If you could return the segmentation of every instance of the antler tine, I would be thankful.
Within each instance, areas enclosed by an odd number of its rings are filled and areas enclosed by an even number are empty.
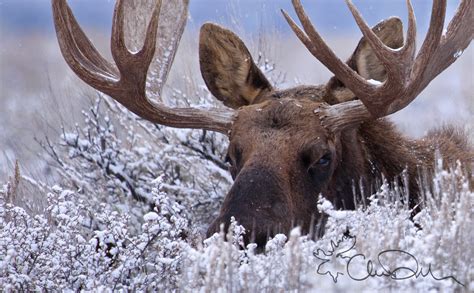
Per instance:
[[[351,0],[345,0],[346,3],[355,20],[363,35],[366,39],[374,51],[374,52],[381,62],[389,64],[392,62],[394,56],[393,55],[397,53],[395,51],[384,44],[372,30],[367,23],[363,18],[358,10],[354,5]]]
[[[472,0],[463,0],[458,7],[456,14],[449,23],[446,34],[443,37],[443,30],[447,5],[446,0],[435,0],[433,4],[429,30],[420,51],[417,56],[413,65],[409,85],[404,96],[394,102],[393,106],[395,110],[401,109],[413,101],[416,97],[432,80],[457,59],[462,51],[466,49],[473,38],[474,33],[474,29],[472,25],[474,12]]]
[[[156,0],[152,16],[147,28],[144,44],[141,50],[136,53],[130,52],[126,46],[124,32],[124,0],[118,0],[115,7],[113,21],[111,44],[112,55],[117,66],[118,70],[101,56],[90,42],[78,24],[65,0],[52,0],[54,20],[61,51],[68,64],[81,79],[96,89],[108,95],[139,116],[154,123],[180,128],[196,128],[219,132],[227,134],[234,118],[235,112],[230,109],[170,108],[161,103],[157,104],[150,102],[146,95],[146,80],[148,69],[153,58],[155,51],[161,0]],[[180,25],[184,26],[185,18],[180,16]],[[187,7],[188,1],[183,0],[184,6]],[[177,48],[178,41],[174,44]]]
[[[112,31],[111,49],[113,57],[122,75],[122,78],[131,77],[140,77],[136,80],[142,80],[144,75],[146,77],[147,72],[154,55],[155,50],[159,16],[162,0],[157,0],[154,9],[146,31],[146,37],[142,49],[135,53],[130,52],[126,46],[124,30],[124,7],[123,0],[117,0],[114,12]],[[134,62],[146,65],[147,66],[132,66]],[[137,69],[137,72],[130,73],[130,69]]]
[[[125,84],[132,83],[136,83],[136,88],[140,90],[140,95],[137,97],[146,99],[145,87],[148,70],[154,55],[156,45],[156,41],[158,26],[159,14],[161,6],[161,0],[156,1],[154,9],[146,31],[146,35],[143,46],[138,52],[134,53],[130,52],[126,46],[124,30],[124,7],[123,0],[117,0],[114,12],[112,29],[111,46],[112,55],[116,63],[121,75],[120,82]],[[136,66],[135,64],[140,64],[140,66]]]
[[[157,31],[159,19],[159,13],[161,8],[162,0],[158,0],[155,5],[150,22],[147,28],[146,35],[142,49],[137,53],[137,56],[141,56],[145,62],[151,62],[153,58],[156,46]]]
[[[445,19],[447,0],[440,0],[438,1],[433,1],[432,10],[429,28],[427,34],[419,52],[416,59],[412,74],[415,76],[420,76],[422,70],[426,70],[426,66],[429,61],[439,45],[442,36]]]
[[[416,48],[415,44],[416,34],[416,23],[412,5],[410,0],[406,0],[408,11],[409,26],[407,33],[407,38],[403,47],[401,48],[393,49],[385,45],[373,31],[363,18],[358,10],[354,5],[351,0],[346,0],[346,3],[363,35],[380,61],[384,64],[388,75],[386,83],[400,84],[403,83],[410,69],[407,65],[413,62],[414,54]],[[387,84],[380,90],[385,90],[385,88],[391,88],[391,85]]]
[[[415,59],[416,22],[411,1],[407,0],[408,18],[409,23],[404,47],[397,49],[388,48],[377,36],[367,24],[351,0],[345,0],[356,22],[368,43],[387,71],[387,78],[381,86],[372,86],[353,71],[349,71],[328,47],[314,28],[304,11],[299,0],[292,0],[293,5],[304,29],[304,33],[284,11],[283,14],[293,30],[309,51],[340,79],[360,100],[341,103],[316,109],[319,114],[323,124],[336,131],[368,119],[373,119],[388,115],[400,110],[413,101],[416,97],[429,83],[436,76],[456,60],[458,56],[470,43],[474,35],[473,16],[473,0],[462,0],[455,15],[448,26],[446,35],[442,35],[446,11],[446,0],[433,0],[432,12],[429,29],[420,51]]]
[[[454,16],[448,25],[446,33],[442,36],[437,48],[432,49],[435,51],[428,63],[425,72],[429,71],[431,79],[427,80],[421,80],[421,83],[425,86],[436,76],[454,62],[469,45],[474,36],[474,26],[472,25],[474,22],[474,4],[472,0],[462,0]]]
[[[409,58],[412,62],[415,56],[416,46],[416,21],[413,7],[411,3],[411,0],[407,0],[406,3],[407,3],[408,13],[408,27],[404,46],[400,49],[400,54],[402,55],[406,55],[405,59],[406,58]]]
[[[55,28],[58,36],[58,40],[62,54],[73,71],[80,77],[88,83],[92,83],[99,87],[109,87],[118,77],[116,69],[106,60],[101,56],[90,42],[83,31],[80,27],[65,0],[53,0],[52,5],[55,22]]]
[[[407,89],[412,68],[416,46],[416,22],[412,5],[410,0],[406,0],[408,11],[408,16],[409,24],[407,32],[407,37],[403,47],[396,49],[389,48],[380,40],[368,25],[352,2],[351,0],[345,0],[358,26],[369,44],[372,48],[375,54],[385,67],[387,74],[387,78],[383,84],[378,88],[367,91],[358,87],[350,88],[359,98],[373,115],[376,118],[388,115],[396,111],[393,107],[401,107],[405,100],[389,100],[385,97],[392,97]]]
[[[472,23],[474,16],[473,9],[474,11],[472,0],[462,0],[457,10],[455,15],[449,24],[442,45],[445,45],[449,41],[455,41],[456,37],[458,37],[461,44],[459,47],[467,47],[467,46],[473,38],[474,28],[472,25],[467,26]],[[459,34],[458,30],[462,28],[467,28],[466,34]]]
[[[313,26],[302,5],[300,0],[292,0],[292,3],[299,19],[304,29],[304,33],[298,26],[290,16],[283,9],[282,11],[283,15],[294,32],[312,54],[332,72],[348,86],[352,85],[361,87],[367,90],[373,86],[367,82],[346,64],[336,56],[336,55],[328,46]]]
[[[112,23],[111,44],[111,50],[112,56],[122,76],[125,74],[124,70],[128,65],[123,62],[132,56],[126,46],[124,32],[124,5],[122,0],[117,0],[115,5]]]

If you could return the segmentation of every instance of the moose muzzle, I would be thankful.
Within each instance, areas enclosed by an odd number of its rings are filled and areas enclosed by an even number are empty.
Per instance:
[[[243,169],[238,175],[234,184],[224,201],[219,217],[211,224],[207,232],[208,237],[221,230],[221,225],[226,233],[230,223],[231,217],[235,218],[239,225],[245,226],[246,232],[244,236],[245,243],[255,242],[260,246],[264,245],[269,237],[279,233],[285,233],[291,228],[292,218],[291,204],[282,184],[283,181],[280,175],[268,168],[261,166],[251,166]]]

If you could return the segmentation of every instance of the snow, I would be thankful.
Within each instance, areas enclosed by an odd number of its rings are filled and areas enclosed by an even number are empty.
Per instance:
[[[368,79],[367,81],[368,83],[376,86],[379,86],[383,83],[377,80],[372,79]]]
[[[342,211],[334,210],[334,208],[331,202],[320,195],[320,199],[319,199],[317,207],[319,211],[328,215],[332,217],[333,218],[340,220],[346,218],[348,218],[352,212],[350,211]]]
[[[459,50],[455,52],[453,56],[453,57],[457,59],[458,58],[462,56],[463,52],[463,50]]]
[[[144,218],[144,220],[148,222],[155,221],[159,218],[159,215],[157,213],[153,212],[148,212],[150,213],[145,214],[143,218]]]

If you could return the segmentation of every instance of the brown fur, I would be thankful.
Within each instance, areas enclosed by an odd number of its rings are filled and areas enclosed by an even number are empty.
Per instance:
[[[388,120],[382,119],[364,123],[356,127],[337,133],[330,133],[320,124],[320,120],[313,110],[323,103],[332,104],[357,98],[336,78],[332,78],[325,86],[302,86],[286,90],[274,90],[252,60],[248,51],[238,37],[223,28],[207,23],[201,33],[201,69],[206,83],[213,94],[227,105],[240,109],[231,131],[228,155],[230,169],[235,182],[225,199],[219,217],[209,226],[208,235],[219,231],[221,223],[228,225],[232,216],[248,230],[247,241],[252,240],[263,246],[267,237],[277,232],[288,232],[294,225],[301,225],[304,231],[308,232],[314,219],[322,219],[315,206],[320,192],[339,209],[355,209],[353,186],[362,186],[366,193],[359,192],[358,196],[367,197],[376,187],[377,179],[383,176],[391,182],[398,179],[403,171],[407,170],[409,182],[410,207],[414,208],[419,201],[420,188],[416,179],[420,169],[433,170],[435,150],[439,150],[447,166],[459,159],[470,167],[474,161],[474,150],[468,145],[464,134],[454,128],[447,128],[431,132],[422,140],[412,140],[399,133]],[[385,79],[385,70],[363,38],[347,63],[367,79]],[[392,18],[377,25],[374,30],[385,43],[394,48],[400,46],[403,39],[400,20]]]
[[[199,49],[201,70],[204,79],[209,90],[221,101],[228,107],[235,108],[254,103],[254,99],[263,91],[271,89],[271,85],[255,64],[248,50],[240,39],[232,32],[213,24],[206,24],[202,26],[200,34],[200,45]],[[214,40],[211,42],[206,40]]]

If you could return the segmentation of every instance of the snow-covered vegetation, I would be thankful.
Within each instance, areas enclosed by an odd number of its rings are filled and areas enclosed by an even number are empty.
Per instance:
[[[426,207],[413,221],[409,221],[409,212],[395,199],[394,192],[385,185],[375,194],[369,206],[355,211],[334,211],[328,202],[321,198],[319,208],[330,216],[324,237],[316,241],[300,235],[298,229],[293,230],[288,238],[279,234],[266,244],[265,253],[256,254],[253,244],[242,248],[241,234],[244,229],[234,224],[226,243],[223,235],[215,235],[202,243],[195,241],[196,225],[191,218],[187,204],[179,201],[177,196],[163,191],[165,185],[162,176],[150,183],[152,187],[147,198],[151,210],[142,215],[140,224],[133,225],[134,215],[113,202],[93,203],[88,198],[89,194],[53,186],[44,191],[49,204],[43,214],[31,215],[23,208],[9,203],[15,195],[15,187],[21,179],[5,184],[1,190],[0,221],[0,282],[6,291],[26,290],[95,289],[168,290],[173,289],[194,290],[198,289],[235,291],[315,289],[326,292],[332,289],[386,289],[421,290],[434,289],[448,291],[473,288],[473,269],[474,254],[472,249],[474,192],[468,190],[460,169],[448,171],[439,170],[434,179],[434,192],[426,194]],[[368,277],[367,264],[371,259],[374,265],[373,272],[393,272],[391,276]],[[386,252],[388,249],[401,250],[397,252]],[[383,251],[386,258],[378,259]]]
[[[403,191],[385,182],[369,203],[361,202],[357,211],[335,211],[323,195],[315,203],[321,212],[329,216],[322,239],[312,240],[295,229],[288,236],[278,235],[268,242],[263,253],[258,253],[254,244],[244,247],[242,239],[243,228],[234,222],[226,238],[222,233],[203,240],[205,229],[217,212],[221,201],[231,183],[223,158],[226,143],[223,136],[199,131],[174,130],[153,125],[138,119],[105,97],[99,97],[88,109],[83,111],[84,123],[62,128],[60,138],[41,141],[42,145],[58,175],[56,184],[50,185],[22,174],[17,166],[0,190],[0,283],[5,291],[58,290],[163,290],[244,291],[319,290],[323,292],[342,290],[440,290],[444,291],[469,290],[474,289],[474,252],[471,247],[474,235],[474,192],[468,188],[468,179],[460,166],[450,170],[437,169],[434,178],[424,178],[434,186],[425,190],[422,212],[410,221],[410,211],[402,203]],[[43,204],[28,199],[24,186],[44,198]]]

